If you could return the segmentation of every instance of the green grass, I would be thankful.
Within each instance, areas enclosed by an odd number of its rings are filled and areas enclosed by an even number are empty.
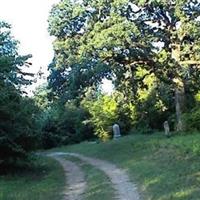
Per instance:
[[[83,195],[83,200],[111,200],[114,195],[114,190],[111,186],[111,183],[109,179],[103,172],[92,166],[83,162],[76,158],[69,156],[67,156],[67,159],[72,161],[76,163],[80,166],[83,171],[83,172],[85,175],[85,179],[87,183],[87,187],[86,190]]]
[[[42,157],[36,160],[31,168],[21,171],[16,172],[8,175],[0,176],[0,200],[62,200],[61,194],[63,187],[65,183],[64,173],[62,167],[54,160],[50,158]]]
[[[77,145],[73,145],[52,150],[55,151],[59,151],[76,152],[93,157],[95,157],[113,162],[118,166],[127,170],[130,176],[131,180],[137,183],[139,191],[141,194],[143,200],[200,200],[200,134],[187,135],[183,136],[179,135],[168,139],[161,134],[148,135],[133,135],[122,138],[118,140],[97,144],[87,142]]]

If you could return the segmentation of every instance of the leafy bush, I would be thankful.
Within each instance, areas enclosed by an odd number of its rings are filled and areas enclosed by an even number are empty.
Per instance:
[[[89,114],[84,109],[80,107],[76,107],[73,103],[66,103],[65,105],[61,103],[54,103],[49,109],[46,113],[42,113],[42,115],[46,115],[43,118],[42,134],[41,138],[42,142],[42,146],[47,149],[50,148],[62,145],[77,143],[78,143],[84,140],[89,140],[93,137],[93,130],[92,126],[88,123],[87,122],[88,117]]]
[[[82,104],[89,112],[91,116],[91,117],[89,120],[89,121],[94,127],[95,131],[95,135],[97,135],[100,139],[104,141],[109,139],[111,137],[112,131],[110,130],[112,130],[111,126],[118,121],[117,108],[117,103],[112,96],[101,95],[96,99],[87,99],[87,98],[83,100]]]
[[[167,119],[170,124],[170,129],[172,130],[174,126],[173,117],[174,110],[173,93],[168,85],[164,84],[156,85],[154,84],[148,91],[148,95],[144,97],[141,99],[137,100],[136,104],[137,118],[137,122],[135,128],[139,130],[141,129],[141,132],[147,133],[150,132],[150,133],[154,130],[163,130],[163,124]]]
[[[0,164],[5,166],[6,165],[11,165],[16,164],[19,160],[23,160],[27,159],[29,152],[36,148],[36,144],[38,133],[37,135],[36,122],[35,117],[37,112],[37,108],[32,100],[24,97],[23,98],[15,91],[7,87],[6,90],[2,88],[0,90],[1,99],[0,100]]]
[[[185,120],[186,128],[186,130],[196,130],[200,131],[200,106],[197,106],[190,111],[192,112],[186,113],[183,115],[183,119]]]

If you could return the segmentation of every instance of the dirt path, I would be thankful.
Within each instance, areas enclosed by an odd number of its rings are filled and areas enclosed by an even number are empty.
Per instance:
[[[64,200],[80,200],[82,199],[81,196],[85,190],[87,185],[85,181],[83,172],[82,171],[76,164],[61,157],[56,155],[51,154],[50,156],[57,160],[63,167],[65,172],[66,179],[67,185],[63,193],[64,195]]]
[[[127,174],[124,170],[118,168],[113,164],[109,163],[109,162],[98,159],[96,159],[84,156],[79,154],[73,153],[66,153],[60,152],[56,152],[51,154],[52,155],[55,157],[63,155],[67,155],[76,157],[89,164],[94,166],[99,169],[103,171],[110,179],[116,192],[116,196],[115,199],[124,200],[139,200],[139,194],[138,194],[136,186],[132,183],[131,183]],[[77,176],[77,174],[74,175]]]

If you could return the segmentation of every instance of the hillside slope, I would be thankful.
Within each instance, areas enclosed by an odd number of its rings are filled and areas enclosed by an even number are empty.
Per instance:
[[[177,136],[167,139],[161,134],[157,133],[152,135],[133,135],[124,137],[118,140],[110,141],[106,143],[102,143],[86,142],[78,145],[74,145],[55,149],[52,151],[75,152],[80,153],[94,158],[98,158],[112,162],[127,171],[132,181],[137,183],[142,199],[147,200],[200,200],[200,142],[200,135],[196,134],[183,136]]]

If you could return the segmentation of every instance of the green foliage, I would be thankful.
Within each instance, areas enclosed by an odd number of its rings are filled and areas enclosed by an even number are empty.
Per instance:
[[[99,1],[89,0],[77,1],[63,0],[53,7],[49,17],[49,30],[50,34],[56,37],[54,44],[55,55],[53,71],[49,78],[60,85],[56,89],[57,93],[61,90],[67,97],[67,99],[82,98],[87,88],[95,85],[98,86],[103,78],[107,78],[112,79],[116,91],[121,92],[124,97],[125,107],[133,106],[137,111],[138,124],[145,125],[151,129],[161,129],[162,123],[175,113],[175,92],[181,86],[184,91],[182,95],[186,100],[185,104],[181,102],[180,113],[183,113],[191,103],[190,101],[198,89],[200,72],[198,67],[200,59],[199,54],[199,47],[200,42],[199,37],[200,24],[198,19],[200,2],[198,0],[194,0],[191,4],[189,0],[175,1],[176,2],[167,1],[134,1],[127,0],[121,1],[117,0]],[[58,80],[61,75],[60,82],[52,78],[57,73]],[[165,92],[158,87],[160,85],[168,90]],[[124,114],[119,109],[120,115]],[[106,132],[104,127],[101,132]],[[190,105],[187,109],[191,109]],[[178,122],[178,115],[176,114]]]
[[[119,125],[123,135],[129,134],[127,133],[136,125],[137,121],[138,114],[136,108],[135,104],[133,102],[129,101],[129,99],[122,94],[124,93],[118,92],[114,92],[112,97],[110,98],[113,98],[117,104],[116,114],[117,118],[117,122]]]
[[[10,26],[4,22],[0,22],[0,98],[0,163],[1,169],[6,166],[11,165],[18,164],[27,159],[28,153],[34,149],[36,145],[37,128],[35,127],[36,123],[36,114],[38,111],[37,107],[32,100],[27,97],[23,97],[20,89],[22,85],[30,84],[30,81],[24,76],[33,74],[23,72],[23,65],[29,65],[27,59],[31,56],[19,56],[17,52],[17,46],[18,42],[11,36],[10,30]]]
[[[124,98],[123,94],[119,92],[116,92],[109,96],[109,95],[98,94],[95,96],[88,93],[81,103],[82,106],[88,110],[91,116],[88,120],[94,127],[95,129],[95,135],[97,135],[100,139],[105,140],[106,140],[112,137],[112,126],[116,123],[118,123],[120,127],[121,131],[123,135],[127,134],[131,127],[135,125],[136,123],[137,115],[136,110],[134,105],[125,101]]]
[[[188,131],[200,131],[200,107],[198,106],[197,106],[191,110],[190,111],[189,113],[185,113],[183,116],[183,118],[185,121],[186,127]]]
[[[190,101],[190,109],[187,110],[187,112],[185,112],[183,116],[183,120],[185,121],[186,129],[186,131],[200,131],[200,94],[198,91],[192,100],[194,101]]]
[[[75,106],[73,102],[63,104],[63,102],[55,101],[54,100],[53,104],[49,104],[49,106],[47,110],[43,110],[40,114],[40,126],[42,134],[41,137],[41,143],[42,147],[46,149],[62,145],[65,145],[74,143],[78,143],[84,140],[88,140],[92,138],[93,136],[92,132],[93,130],[92,126],[86,122],[89,117],[89,115],[87,111],[81,107],[79,107]]]
[[[84,99],[82,103],[83,106],[88,110],[91,115],[90,122],[94,125],[95,131],[95,135],[97,135],[100,139],[104,140],[104,141],[109,139],[111,137],[112,131],[112,125],[117,122],[118,117],[117,112],[117,103],[111,96],[101,95],[96,98],[98,99]]]
[[[146,98],[145,96],[145,99],[143,94],[144,90],[142,90],[141,94],[143,95],[139,96],[139,101],[136,101],[136,109],[138,114],[138,118],[137,122],[136,129],[141,129],[141,128],[145,131],[145,130],[152,132],[152,130],[163,130],[163,122],[167,120],[171,122],[170,118],[173,112],[174,107],[173,96],[173,92],[168,85],[164,84],[156,85],[155,81],[152,88],[151,86],[145,93]],[[170,127],[172,131],[173,127],[171,123],[170,122]],[[147,96],[146,94],[147,92],[148,94]]]
[[[30,99],[24,97],[22,98],[14,88],[7,87],[0,89],[1,100],[0,98],[0,164],[4,165],[17,163],[18,160],[27,158],[27,153],[35,149],[37,140],[37,134],[36,117],[38,110],[33,101]]]

